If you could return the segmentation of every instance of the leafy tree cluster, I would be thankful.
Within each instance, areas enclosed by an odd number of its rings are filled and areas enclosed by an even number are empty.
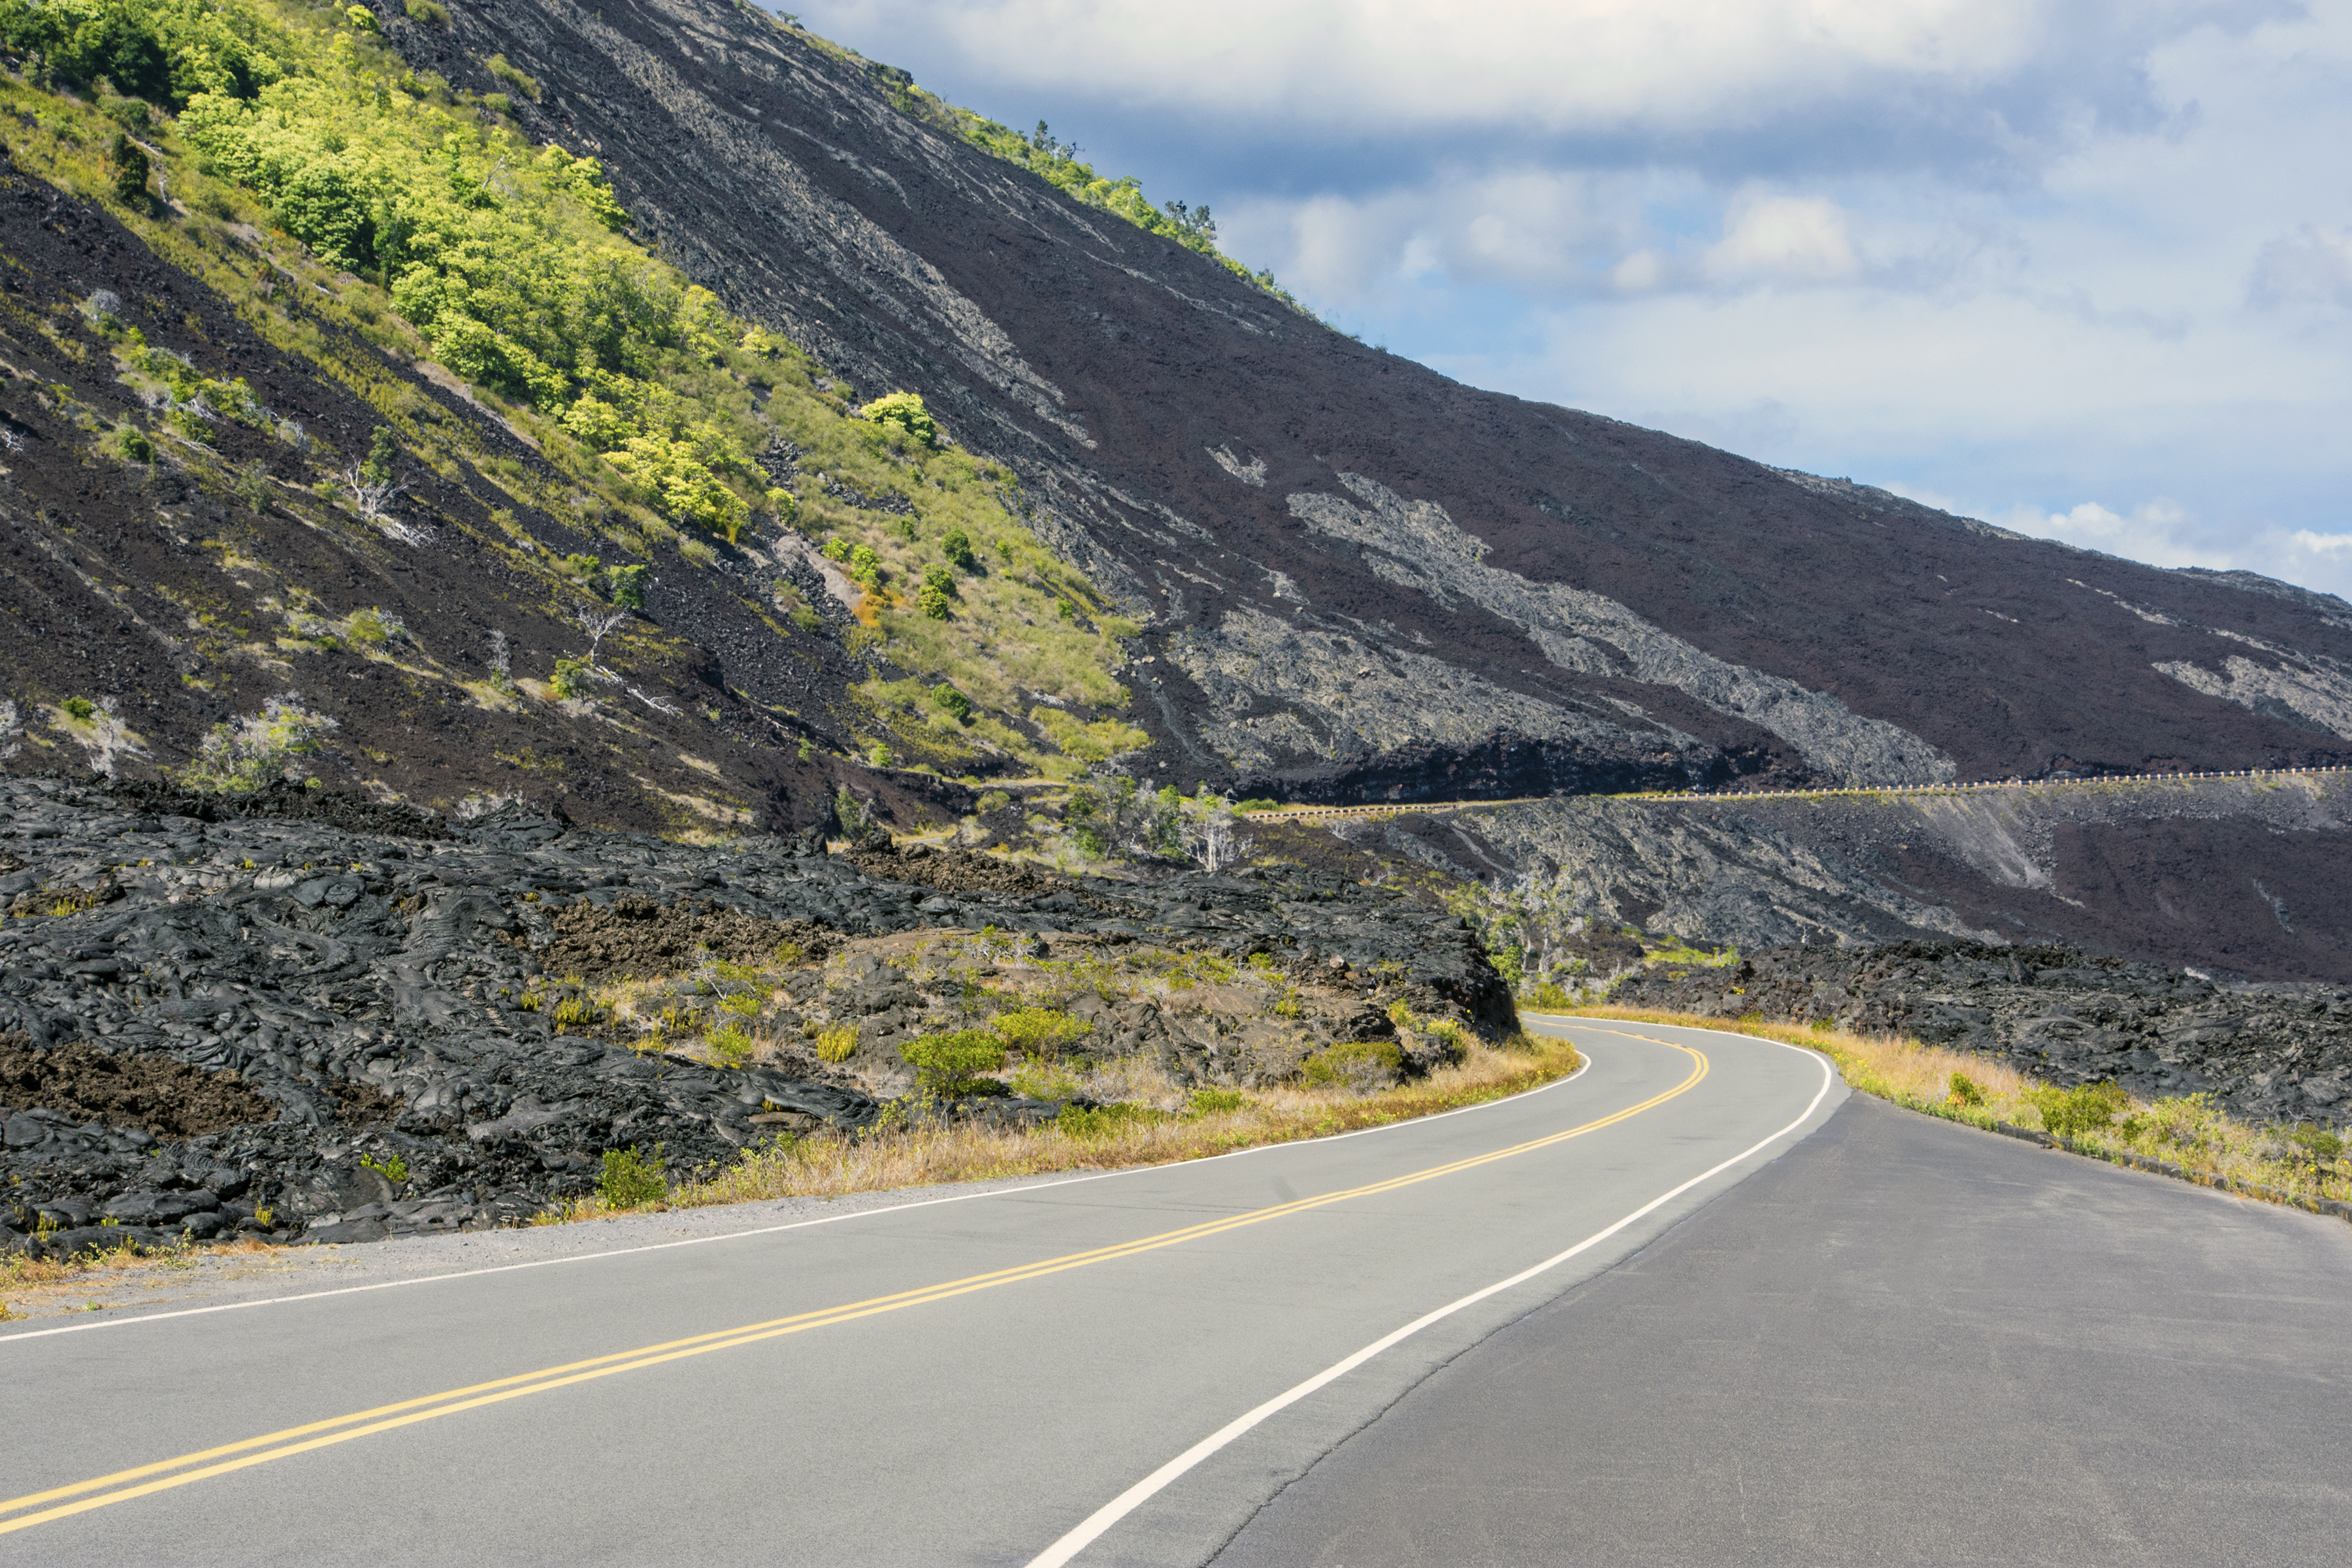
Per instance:
[[[858,411],[861,416],[877,424],[895,426],[925,447],[935,448],[939,443],[936,418],[927,410],[919,395],[902,391],[889,394],[863,406]]]
[[[271,219],[331,265],[371,278],[452,371],[562,422],[674,523],[734,536],[765,496],[764,477],[744,456],[738,437],[675,384],[743,349],[744,330],[710,296],[620,237],[628,221],[596,163],[553,146],[535,149],[509,128],[459,110],[444,83],[410,75],[377,44],[364,6],[326,31],[290,32],[249,0],[0,0],[0,44],[62,79],[107,83],[119,92],[176,112],[178,132],[201,156],[203,172],[244,186],[266,203]],[[118,196],[133,206],[144,204],[150,161],[126,134],[110,154]],[[509,65],[502,75],[520,89],[537,85]]]
[[[18,57],[34,58],[52,79],[80,84],[108,81],[117,92],[178,110],[201,93],[246,100],[281,78],[293,47],[291,37],[252,6],[213,0],[0,0],[0,45]]]

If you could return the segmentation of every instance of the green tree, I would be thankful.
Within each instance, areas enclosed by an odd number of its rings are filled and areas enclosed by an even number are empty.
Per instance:
[[[125,132],[118,132],[110,143],[108,160],[115,196],[125,205],[142,211],[150,205],[148,184],[152,171],[150,157]]]
[[[936,447],[938,441],[937,421],[927,410],[919,394],[894,391],[859,408],[860,416],[877,424],[897,426],[928,447]]]
[[[942,621],[951,617],[951,602],[959,597],[953,573],[946,566],[936,563],[926,567],[919,595],[919,603],[924,616]]]

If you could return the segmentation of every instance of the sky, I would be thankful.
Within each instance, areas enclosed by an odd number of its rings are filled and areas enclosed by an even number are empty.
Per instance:
[[[799,20],[963,106],[1020,128],[1045,120],[1104,175],[1138,174],[1149,196],[1211,205],[1225,252],[1263,268],[1332,323],[1466,383],[1666,430],[1776,465],[1870,483],[1947,510],[2158,565],[2242,568],[2352,598],[2352,0],[800,0]]]

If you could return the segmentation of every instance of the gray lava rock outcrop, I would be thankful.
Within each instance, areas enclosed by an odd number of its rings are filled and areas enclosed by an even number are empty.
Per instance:
[[[606,1149],[655,1146],[678,1175],[723,1164],[778,1127],[866,1128],[881,1109],[855,1076],[817,1063],[727,1067],[649,1049],[597,1019],[562,1021],[546,998],[571,973],[599,983],[795,948],[802,963],[857,939],[931,929],[1065,934],[1105,949],[1130,943],[1270,961],[1286,972],[1375,973],[1422,1016],[1458,1018],[1491,1039],[1514,1025],[1508,991],[1457,918],[1314,873],[1180,874],[1151,883],[1055,878],[973,856],[861,848],[858,864],[801,839],[755,838],[709,847],[587,830],[520,805],[469,822],[366,812],[307,791],[224,803],[40,780],[0,779],[0,899],[19,913],[0,925],[0,1245],[64,1249],[247,1232],[341,1241],[510,1223],[590,1189]],[[1097,1049],[1158,1049],[1210,1062],[1216,1039],[1138,1007],[1101,1017]],[[914,1026],[904,984],[877,971],[873,994],[833,1009]]]
[[[2194,972],[2086,954],[2074,948],[1906,942],[1874,948],[1798,946],[1760,953],[1732,967],[1673,971],[1658,965],[1619,984],[1610,1000],[1622,1005],[1808,1024],[1826,1018],[1846,1031],[1894,1033],[1994,1057],[2063,1086],[2110,1079],[2148,1097],[2209,1092],[2235,1113],[2258,1121],[2344,1122],[2352,1116],[2352,988],[2314,984],[2221,985]]]

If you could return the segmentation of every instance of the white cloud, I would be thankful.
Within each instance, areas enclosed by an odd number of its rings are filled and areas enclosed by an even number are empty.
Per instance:
[[[1666,260],[1657,250],[1644,247],[1625,257],[1611,270],[1610,280],[1614,287],[1625,292],[1642,292],[1658,288],[1665,280]]]
[[[1626,181],[1570,171],[1509,168],[1482,174],[1470,170],[1442,174],[1431,183],[1359,197],[1323,194],[1299,201],[1245,201],[1219,208],[1221,234],[1229,251],[1269,257],[1288,284],[1328,300],[1369,295],[1394,283],[1496,284],[1534,294],[1571,292],[1600,286],[1638,224],[1637,197]]]
[[[2020,531],[2168,567],[2197,565],[2224,570],[2240,564],[2234,552],[2200,542],[2194,536],[2194,521],[2177,503],[2159,500],[2141,503],[2127,512],[2118,512],[2098,502],[2082,502],[2063,511],[2047,512],[2032,505],[2013,507],[2005,514],[1986,520]]]
[[[2352,556],[2352,532],[2323,535],[2309,530],[2297,530],[2290,536],[2293,545],[2299,550],[2315,554],[2329,556]]]
[[[2031,82],[1999,133],[2014,136],[2040,104],[2128,99],[2138,84],[2111,62],[2208,17],[2277,14],[2276,0],[2142,0],[2118,6],[2068,0],[1494,0],[1472,8],[1449,0],[1297,0],[1274,7],[1252,0],[801,0],[798,10],[816,30],[858,41],[894,64],[924,66],[938,58],[1036,95],[1098,97],[1125,105],[1381,132],[1514,124],[1557,133],[1629,131],[1676,135],[1833,110],[1859,101],[1949,131],[1953,100]]]
[[[1746,194],[1733,202],[1726,216],[1722,239],[1706,252],[1702,269],[1713,280],[1733,283],[1759,282],[1804,283],[1839,281],[1853,277],[1862,269],[1847,230],[1847,215],[1833,202],[1822,197],[1795,197]]]
[[[2264,308],[2314,300],[2352,307],[2352,233],[2324,231],[2308,225],[2294,235],[2273,239],[2261,248],[2246,289],[2250,303]]]

